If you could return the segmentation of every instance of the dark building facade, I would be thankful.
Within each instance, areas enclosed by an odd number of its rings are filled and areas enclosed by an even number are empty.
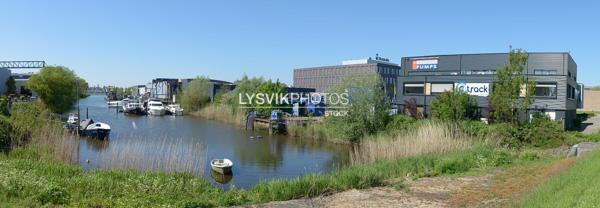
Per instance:
[[[364,59],[345,61],[340,65],[316,67],[294,69],[293,87],[310,88],[314,88],[318,92],[327,92],[330,88],[340,81],[346,76],[370,72],[375,72],[379,74],[385,84],[384,89],[390,99],[394,99],[396,91],[396,77],[400,75],[402,69],[397,64],[391,63],[387,59],[376,56],[375,59],[368,58]]]
[[[465,90],[469,94],[475,97],[481,110],[485,111],[489,106],[488,99],[496,79],[496,72],[498,68],[508,64],[508,53],[491,53],[487,54],[468,54],[402,57],[401,64],[404,70],[397,80],[396,103],[401,110],[405,110],[408,103],[416,104],[424,116],[430,115],[430,105],[437,95],[445,91],[457,89]],[[562,53],[528,53],[528,59],[525,67],[526,71],[525,76],[527,80],[532,80],[536,82],[536,88],[534,94],[534,102],[530,107],[526,116],[529,118],[533,112],[541,112],[556,120],[562,120],[566,128],[572,128],[573,120],[582,98],[582,91],[577,82],[577,65],[569,53]]]

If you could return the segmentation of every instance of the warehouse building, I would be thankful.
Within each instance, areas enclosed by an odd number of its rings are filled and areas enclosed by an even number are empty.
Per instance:
[[[455,89],[462,89],[476,98],[482,116],[488,115],[489,104],[488,100],[495,81],[498,68],[508,64],[508,53],[491,53],[487,54],[468,54],[446,55],[402,57],[401,64],[404,69],[397,81],[396,105],[399,106],[400,110],[406,112],[409,106],[417,106],[417,111],[427,118],[430,113],[430,105],[432,100],[442,92]],[[527,80],[532,80],[536,82],[536,88],[534,94],[535,101],[528,110],[527,115],[523,115],[524,119],[531,116],[532,112],[541,112],[553,119],[563,121],[565,128],[572,128],[573,122],[576,115],[576,109],[582,105],[583,94],[581,89],[583,85],[577,84],[577,65],[569,53],[528,53],[528,59],[525,67],[526,71],[525,76]]]
[[[369,72],[375,72],[379,74],[385,84],[384,89],[388,97],[392,100],[395,98],[396,88],[396,79],[400,74],[401,68],[396,64],[389,62],[389,59],[383,58],[376,55],[375,59],[369,58],[355,60],[343,61],[341,65],[315,67],[294,69],[294,75],[293,86],[303,88],[314,88],[318,92],[326,92],[333,86],[347,76],[355,74],[359,74]]]

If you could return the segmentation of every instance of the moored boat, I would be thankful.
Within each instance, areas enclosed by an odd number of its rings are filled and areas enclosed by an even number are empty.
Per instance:
[[[141,115],[145,115],[145,112],[143,107],[141,103],[135,102],[128,102],[127,104],[123,106],[123,112],[127,114]]]
[[[213,159],[210,164],[212,170],[221,174],[230,174],[232,171],[233,162],[230,160],[226,158],[222,159]]]
[[[171,104],[166,107],[167,112],[172,115],[180,116],[183,115],[183,110],[179,104]]]
[[[93,138],[103,139],[108,137],[110,133],[111,129],[111,128],[108,124],[100,122],[95,122],[91,119],[87,119],[83,120],[80,125],[80,133],[82,136],[95,137]]]
[[[166,110],[162,102],[154,100],[149,100],[148,102],[148,106],[147,111],[149,115],[151,115],[160,116],[165,115]]]

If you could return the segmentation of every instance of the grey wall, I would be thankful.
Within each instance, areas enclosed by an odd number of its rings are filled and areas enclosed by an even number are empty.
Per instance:
[[[424,83],[426,78],[428,82],[455,82],[490,83],[490,87],[493,88],[493,83],[496,79],[496,75],[469,75],[467,71],[478,70],[496,70],[500,67],[508,63],[508,53],[495,53],[493,54],[477,54],[447,55],[412,57],[406,57],[402,58],[403,76],[398,77],[398,84],[396,96],[397,104],[403,104],[405,100],[416,99],[418,105],[430,105],[432,100],[437,96],[433,95],[404,95],[403,83],[408,82],[419,82]],[[568,76],[568,70],[575,78],[577,73],[576,64],[568,53],[529,53],[528,60],[526,65],[527,73],[526,77],[531,80],[542,82],[557,83],[557,98],[536,98],[531,108],[539,108],[555,110],[576,110],[576,101],[567,99],[567,84],[577,87],[576,79]],[[426,58],[429,57],[438,57],[438,69],[433,71],[421,72],[412,70],[411,61],[416,58]],[[556,75],[533,75],[535,69],[549,69],[558,71]],[[480,107],[488,107],[488,97],[484,97],[474,96]]]
[[[4,68],[0,68],[0,95],[4,95],[6,92],[7,91],[6,82],[9,78],[11,75],[11,71],[8,69]]]

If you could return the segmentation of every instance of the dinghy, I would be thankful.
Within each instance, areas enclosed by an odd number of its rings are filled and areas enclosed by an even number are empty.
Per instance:
[[[213,159],[210,164],[212,169],[213,170],[221,174],[230,174],[232,170],[233,163],[231,160],[224,158],[226,159]]]

